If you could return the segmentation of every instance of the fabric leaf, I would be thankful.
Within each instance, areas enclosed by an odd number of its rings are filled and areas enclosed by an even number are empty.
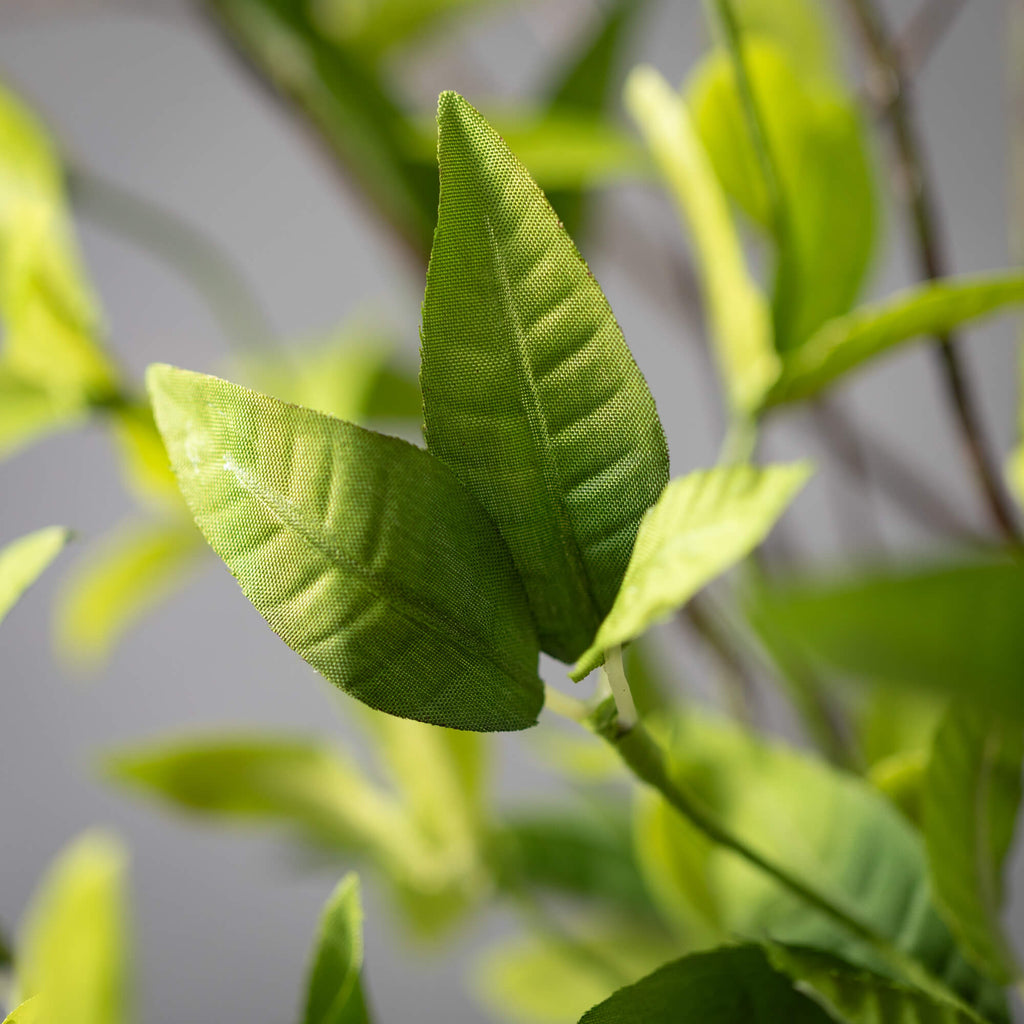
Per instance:
[[[573,668],[572,677],[579,680],[603,661],[603,651],[634,639],[687,602],[697,591],[752,551],[765,537],[810,475],[809,465],[800,463],[786,466],[755,467],[746,465],[724,466],[692,473],[669,484],[656,504],[646,514],[640,526],[633,554],[616,601],[590,646]]]
[[[408,443],[199,374],[156,365],[147,378],[157,420],[184,495],[201,530],[258,609],[284,641],[333,683],[378,710],[439,725],[481,731],[523,729],[535,723],[544,696],[537,672],[538,647],[528,604],[507,548],[483,509],[440,461]]]
[[[4,1019],[3,1024],[46,1024],[43,1014],[44,1010],[39,997],[33,997],[16,1005]]]
[[[490,513],[508,544],[528,594],[544,650],[563,660],[572,660],[586,647],[617,592],[642,514],[656,499],[667,480],[668,456],[663,431],[650,394],[601,291],[538,187],[492,128],[464,99],[447,91],[439,100],[441,200],[423,307],[421,379],[427,448],[453,470]]]
[[[903,342],[924,336],[948,331],[964,323],[997,313],[1010,306],[1024,303],[1024,273],[1009,272],[968,278],[955,278],[914,287],[883,301],[863,306],[846,315],[826,322],[797,350],[786,356],[782,375],[767,397],[767,405],[775,405],[813,397],[844,375]]]
[[[51,526],[34,532],[17,539],[0,550],[0,623],[22,595],[58,555],[70,536],[69,531],[63,527]]]
[[[362,911],[359,880],[355,874],[348,874],[340,882],[329,899],[322,915],[312,964],[307,983],[306,1003],[303,1018],[304,1024],[369,1024],[370,1020],[360,976],[363,960]]]
[[[653,67],[636,68],[626,82],[625,100],[679,209],[688,224],[699,259],[699,270],[710,320],[713,344],[732,411],[745,416],[756,410],[780,373],[781,365],[774,347],[771,312],[766,298],[750,274],[728,202],[682,99]]]
[[[924,831],[935,898],[948,923],[978,967],[1009,985],[1021,973],[1001,922],[1004,901],[1003,870],[1013,839],[1021,798],[1021,776],[1024,757],[1024,725],[1008,721],[985,710],[973,701],[953,701],[935,736],[924,784]]]
[[[739,1024],[829,1024],[831,1018],[810,999],[796,990],[788,979],[769,965],[763,952],[755,946],[734,946],[696,953],[667,964],[636,983],[620,990],[584,1015],[579,1024]]]

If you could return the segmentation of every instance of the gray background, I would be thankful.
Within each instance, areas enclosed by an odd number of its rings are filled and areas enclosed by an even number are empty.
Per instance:
[[[72,550],[11,615],[0,635],[0,920],[16,921],[45,864],[79,829],[98,822],[115,828],[131,844],[140,1001],[148,1023],[292,1020],[314,920],[334,880],[330,873],[298,873],[273,840],[194,826],[104,788],[90,768],[104,747],[202,726],[246,725],[304,732],[346,731],[346,710],[331,689],[278,641],[212,558],[200,579],[132,632],[101,677],[85,684],[61,670],[51,652],[50,613],[62,570],[80,553]],[[166,3],[71,3],[6,0],[0,5],[0,72],[41,107],[70,151],[87,164],[199,224],[231,253],[284,336],[308,336],[358,312],[376,311],[398,331],[413,358],[423,273],[408,263],[362,203],[308,145],[306,136],[246,78],[183,6]],[[974,0],[922,75],[924,121],[958,271],[977,271],[1007,263],[1005,4]],[[672,278],[656,255],[660,247],[684,244],[662,198],[636,187],[616,191],[587,253],[646,375],[668,430],[675,474],[712,461],[721,432],[718,405],[699,344],[674,307]],[[155,359],[212,371],[222,365],[226,343],[197,294],[153,257],[89,223],[82,223],[83,248],[110,319],[112,347],[134,374]],[[402,70],[415,103],[429,111],[440,88],[455,87],[473,99],[526,93],[592,7],[583,0],[569,0],[479,19]],[[51,522],[69,523],[86,543],[131,512],[106,437],[94,429],[49,439],[0,466],[0,540]],[[933,362],[923,351],[907,351],[845,388],[840,401],[946,486],[966,514],[983,523],[944,411]],[[402,941],[378,892],[370,889],[367,934],[370,987],[382,1021],[471,1021],[483,1017],[462,986],[463,970],[484,938],[509,931],[512,922],[496,913],[473,927],[442,955],[424,955]],[[930,550],[933,539],[826,468],[801,498],[788,523],[812,552],[832,557],[878,543],[875,522],[888,549]],[[968,358],[994,442],[1004,454],[1014,444],[1018,377],[1013,326],[1005,322],[971,333]],[[679,81],[704,44],[698,3],[662,2],[636,50]],[[504,794],[535,794],[543,784],[526,740],[499,739]],[[870,290],[883,292],[910,279],[899,220],[890,216],[883,260]],[[820,454],[812,424],[795,417],[771,432],[768,455]],[[672,636],[664,641],[699,681],[702,664]],[[624,243],[630,221],[657,244],[646,252]],[[837,509],[847,522],[842,542],[835,525]],[[901,20],[913,5],[895,2],[891,7]],[[1020,898],[1014,931],[1024,937]]]

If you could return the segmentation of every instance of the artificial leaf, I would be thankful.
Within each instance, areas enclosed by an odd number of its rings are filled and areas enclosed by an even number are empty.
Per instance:
[[[448,465],[490,513],[507,542],[527,592],[544,650],[566,661],[579,656],[610,607],[626,567],[640,518],[667,481],[669,456],[652,398],[600,289],[541,192],[498,135],[464,99],[447,91],[439,100],[441,200],[423,307],[421,384],[424,396],[425,433],[429,450]]]
[[[591,645],[575,665],[571,676],[579,680],[600,663],[606,650],[632,640],[685,604],[697,591],[749,553],[762,541],[809,476],[810,468],[804,463],[780,466],[727,465],[692,473],[670,483],[654,506],[645,515],[638,532],[633,554],[613,607],[601,625]]]
[[[181,496],[150,407],[145,402],[125,402],[112,410],[111,423],[114,437],[121,459],[122,473],[127,487],[141,503],[152,506],[162,512],[185,513]]]
[[[682,99],[652,67],[634,69],[626,82],[625,101],[673,195],[674,200],[690,228],[697,254],[714,347],[733,413],[746,416],[756,409],[780,373],[780,362],[774,347],[771,315],[766,298],[747,270],[745,257],[725,195]]]
[[[581,1017],[580,1024],[736,1024],[782,1024],[828,1024],[832,1019],[810,999],[796,990],[789,979],[772,968],[761,950],[754,946],[732,946],[695,954],[670,962],[636,983],[621,989]]]
[[[812,397],[844,375],[901,343],[928,335],[945,333],[958,326],[1024,303],[1024,273],[1009,272],[966,278],[955,278],[916,286],[881,302],[862,306],[847,315],[835,318],[823,324],[799,349],[787,354],[781,376],[767,397],[767,405],[776,405]]]
[[[63,583],[61,596],[55,614],[55,627],[58,646],[75,667],[97,667],[107,659],[125,632],[139,619],[187,580],[196,557],[202,549],[202,539],[190,521],[184,519],[180,521],[151,521],[122,525],[109,535]]]
[[[818,0],[733,0],[732,5],[743,34],[767,38],[786,53],[792,64],[800,69],[802,75],[826,84],[834,84],[839,63],[834,40],[829,24],[825,6]]]
[[[522,729],[534,724],[543,700],[536,635],[523,588],[505,544],[483,509],[441,462],[412,445],[300,407],[291,406],[218,379],[158,365],[147,376],[159,426],[184,495],[206,539],[229,566],[243,590],[283,640],[329,680],[373,708],[438,725],[482,731]]]
[[[18,958],[18,987],[22,996],[37,996],[43,1019],[68,1024],[124,1024],[127,1004],[126,965],[127,954],[124,879],[126,855],[119,842],[103,833],[93,832],[78,838],[54,863],[32,901]]]
[[[781,865],[850,916],[910,956],[966,1000],[998,1020],[1007,1014],[999,989],[968,965],[932,902],[923,848],[912,826],[887,800],[862,780],[784,746],[759,740],[736,726],[691,712],[666,726],[672,778],[732,834],[770,862]],[[888,976],[892,969],[873,949],[810,907],[734,852],[712,844],[656,794],[643,793],[638,804],[636,831],[638,857],[658,902],[672,912],[691,941],[712,944],[737,937],[816,946]]]
[[[953,695],[962,694],[969,686],[970,698],[1019,720],[1024,712],[1024,684],[1019,667],[1024,663],[1024,632],[1019,628],[1024,609],[1024,569],[1015,561],[983,560],[924,567],[907,567],[851,572],[843,577],[793,579],[757,589],[748,598],[748,615],[763,636],[780,636],[814,664],[870,681]]]
[[[11,454],[26,444],[52,431],[68,427],[79,421],[83,413],[82,406],[78,401],[54,394],[37,380],[27,378],[0,362],[0,458]]]
[[[51,526],[21,537],[0,549],[0,623],[22,595],[50,564],[65,545],[69,537],[69,531],[63,527]]]
[[[956,1001],[943,999],[906,985],[902,985],[863,969],[854,967],[838,958],[818,950],[772,944],[768,949],[768,957],[773,966],[791,977],[799,989],[821,1006],[829,1015],[825,1018],[844,1024],[874,1024],[883,1020],[889,1024],[983,1024],[984,1019]]]
[[[308,977],[303,1024],[369,1024],[370,1019],[361,981],[361,972],[363,959],[362,910],[358,876],[350,874],[342,879],[328,901],[321,918],[312,966]]]
[[[47,1024],[43,1015],[44,1009],[40,997],[33,997],[16,1005],[4,1019],[3,1024]]]
[[[783,224],[766,185],[739,92],[732,56],[723,50],[714,51],[694,72],[684,91],[699,132],[722,186],[754,222],[773,234],[778,251],[774,302],[775,346],[784,353],[800,346],[825,320],[847,311],[857,295],[870,260],[875,233],[876,203],[864,129],[856,103],[833,85],[804,77],[783,48],[764,38],[752,38],[743,47],[743,58],[782,190]]]
[[[297,106],[321,136],[340,164],[355,178],[363,192],[417,252],[428,253],[437,205],[437,183],[434,171],[408,155],[416,135],[410,119],[390,92],[382,74],[355,45],[346,45],[326,33],[308,0],[206,0],[206,4],[234,41],[278,91]]]
[[[934,895],[950,927],[978,967],[1007,985],[1020,976],[1020,968],[1000,921],[1004,908],[1003,868],[1012,844],[1021,798],[1021,777],[1024,758],[1024,725],[997,717],[972,700],[953,701],[936,733],[925,778],[923,807],[924,832]]]

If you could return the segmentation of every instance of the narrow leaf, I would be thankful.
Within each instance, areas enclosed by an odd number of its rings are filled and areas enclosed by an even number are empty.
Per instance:
[[[651,67],[636,68],[626,82],[625,100],[684,219],[688,223],[699,259],[699,266],[715,350],[732,411],[743,416],[756,409],[779,374],[781,365],[774,348],[771,315],[767,300],[749,272],[727,200],[680,95]]]
[[[18,958],[18,987],[23,996],[37,996],[44,1020],[73,1024],[122,1024],[126,1019],[126,915],[124,881],[126,856],[119,842],[101,833],[87,833],[74,842],[54,863],[32,901]]]
[[[761,950],[753,946],[734,946],[693,954],[667,964],[635,984],[622,989],[584,1015],[579,1024],[737,1024],[742,1021],[746,1024],[829,1024],[831,1018],[810,999],[796,990],[785,976],[772,969]]]
[[[70,535],[68,529],[54,526],[41,529],[11,542],[0,550],[0,623],[22,595],[50,564],[65,545]]]
[[[763,540],[811,474],[807,463],[773,467],[725,466],[689,474],[672,482],[642,521],[631,560],[616,601],[589,648],[574,666],[572,677],[579,680],[603,661],[603,651],[630,641],[686,603],[701,588],[745,556]]]
[[[212,377],[160,366],[149,369],[148,381],[159,426],[184,495],[206,539],[229,566],[243,590],[283,640],[329,680],[366,703],[388,713],[445,726],[483,731],[526,728],[534,723],[544,697],[537,671],[537,642],[526,598],[508,551],[484,510],[437,459],[409,444],[247,390]]]
[[[782,375],[768,396],[767,405],[776,405],[812,397],[846,374],[903,342],[929,335],[946,332],[964,323],[1003,311],[1008,307],[1024,303],[1024,273],[1010,272],[969,278],[952,279],[914,287],[882,302],[863,306],[844,316],[828,321],[798,349],[787,356]]]
[[[359,881],[354,873],[343,878],[328,901],[321,918],[318,936],[308,980],[305,1007],[303,1018],[304,1024],[369,1024],[370,1019],[360,977],[363,961],[362,912]]]
[[[423,309],[421,382],[428,449],[453,470],[489,512],[507,541],[530,600],[544,650],[566,661],[584,650],[618,590],[642,513],[655,501],[667,479],[668,457],[663,431],[650,394],[601,291],[538,187],[492,128],[463,98],[447,91],[439,100],[441,199]]]
[[[973,699],[953,702],[936,733],[924,783],[924,831],[934,892],[949,925],[977,966],[1007,985],[1020,976],[1020,969],[1001,922],[1004,905],[1003,868],[1012,844],[1021,798],[1021,779],[1024,756],[1024,725],[1007,721],[983,710]]]
[[[881,1021],[891,1024],[983,1024],[984,1018],[958,1003],[944,1001],[911,987],[897,983],[846,963],[838,958],[817,950],[773,944],[768,949],[768,956],[773,966],[789,975],[801,990],[828,1012],[828,1018],[842,1024],[876,1024]]]

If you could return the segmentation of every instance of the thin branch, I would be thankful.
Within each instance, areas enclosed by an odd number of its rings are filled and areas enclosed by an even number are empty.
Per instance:
[[[949,264],[943,247],[933,187],[924,160],[922,147],[911,97],[911,85],[898,47],[893,43],[881,11],[874,0],[847,0],[847,5],[862,38],[870,64],[869,93],[889,121],[893,137],[897,185],[910,221],[920,277],[930,281],[946,276]],[[1015,543],[1020,539],[1012,505],[1004,490],[999,469],[984,438],[981,417],[959,353],[956,337],[951,333],[936,335],[934,346],[949,404],[960,431],[963,449],[994,524],[1006,539]]]
[[[900,34],[896,44],[905,76],[909,79],[915,79],[933,54],[955,20],[966,5],[967,0],[924,0]]]

